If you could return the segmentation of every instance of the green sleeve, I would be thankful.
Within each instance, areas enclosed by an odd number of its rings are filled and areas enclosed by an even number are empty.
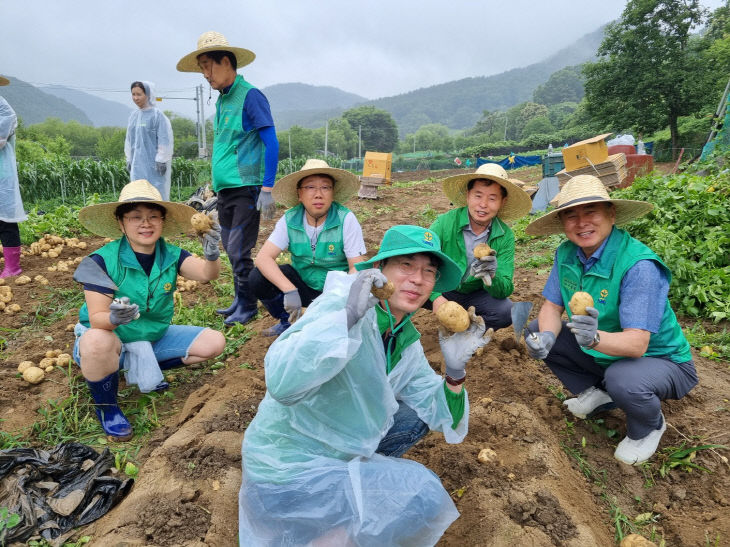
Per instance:
[[[449,389],[445,381],[444,380],[443,385],[447,403],[453,419],[452,429],[456,429],[464,414],[465,406],[465,390],[463,389],[457,394]]]

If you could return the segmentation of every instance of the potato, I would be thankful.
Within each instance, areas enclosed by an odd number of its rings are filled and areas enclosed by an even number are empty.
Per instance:
[[[21,311],[20,305],[15,303],[13,304],[6,305],[5,312],[10,314],[15,313]]]
[[[592,297],[588,292],[579,291],[574,293],[569,303],[569,307],[573,315],[587,315],[586,307],[593,307],[594,302]]]
[[[0,302],[9,303],[13,296],[12,291],[12,290],[10,286],[4,285],[6,286],[0,286]]]
[[[461,305],[453,301],[448,301],[439,307],[436,313],[437,317],[443,326],[452,332],[461,332],[465,330],[469,327],[470,321],[468,313]]]
[[[212,222],[211,218],[204,213],[196,213],[191,217],[190,221],[193,228],[197,233],[201,234],[209,231],[212,226]]]
[[[481,243],[476,246],[475,247],[473,252],[476,259],[480,259],[486,256],[491,255],[496,255],[496,251],[492,249],[489,245],[485,243]]]
[[[56,349],[54,350],[50,350],[46,351],[45,356],[47,358],[54,358],[61,354],[61,350]]]
[[[497,455],[495,451],[489,448],[483,448],[478,455],[478,460],[483,463],[488,463],[493,461],[496,459]]]
[[[23,379],[32,384],[36,384],[43,381],[45,374],[43,369],[33,366],[26,369],[23,373]]]
[[[66,328],[65,329],[66,332],[73,332],[75,329],[75,324],[67,324]]]
[[[51,258],[57,258],[59,255],[59,253],[54,250],[50,250],[52,251],[48,251],[48,257]]]
[[[82,241],[77,244],[77,247],[80,249],[86,249],[87,247],[87,243]]]
[[[72,361],[72,356],[66,353],[62,353],[57,356],[56,361],[56,365],[59,366],[63,367],[64,366],[68,366]]]
[[[0,285],[4,285],[5,283],[5,278],[0,278]]]
[[[22,361],[18,366],[17,370],[19,371],[17,372],[23,373],[27,368],[35,366],[35,363],[32,361]]]
[[[652,542],[644,537],[638,534],[630,534],[625,536],[621,542],[619,547],[656,547],[656,544]]]
[[[18,277],[17,277],[15,281],[15,284],[19,285],[23,285],[27,284],[31,282],[31,278],[26,275],[22,275]]]
[[[38,367],[44,369],[48,367],[49,366],[54,366],[56,363],[56,358],[54,357],[45,357],[39,361]]]
[[[371,292],[374,296],[380,300],[387,300],[394,292],[395,288],[392,282],[388,280],[383,286],[379,288],[374,285],[371,288]]]

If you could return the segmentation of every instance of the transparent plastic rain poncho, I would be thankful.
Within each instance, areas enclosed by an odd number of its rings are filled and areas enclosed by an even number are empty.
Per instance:
[[[143,82],[147,102],[144,107],[136,110],[130,115],[125,142],[125,155],[128,163],[131,163],[130,180],[146,179],[156,187],[161,193],[163,200],[169,200],[171,180],[171,164],[174,147],[172,127],[169,120],[159,109],[154,106],[154,93],[151,82]],[[163,175],[159,174],[156,163],[166,163],[166,169]]]
[[[15,148],[15,133],[17,126],[17,115],[4,98],[0,96],[0,221],[11,223],[16,223],[27,219],[21,198],[17,170]]]
[[[375,454],[380,441],[389,430],[400,400],[413,409],[432,429],[443,432],[447,443],[460,443],[468,429],[468,398],[465,404],[465,414],[455,430],[446,400],[442,377],[433,372],[427,361],[419,340],[407,347],[390,374],[386,376],[386,359],[374,308],[348,332],[345,307],[348,291],[354,277],[343,272],[329,272],[323,294],[310,305],[306,313],[271,345],[265,360],[267,392],[245,434],[242,447],[243,476],[239,499],[239,545],[260,546],[309,545],[315,540],[330,539],[332,545],[385,546],[434,544],[459,514],[436,474],[415,461]]]

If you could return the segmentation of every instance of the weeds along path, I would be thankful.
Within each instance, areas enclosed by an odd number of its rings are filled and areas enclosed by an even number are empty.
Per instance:
[[[730,476],[722,451],[701,450],[683,463],[671,457],[671,447],[730,444],[730,373],[726,364],[695,355],[701,383],[686,399],[663,403],[669,427],[657,458],[642,468],[622,466],[611,457],[616,444],[625,434],[622,413],[614,410],[590,421],[576,420],[562,409],[560,385],[539,362],[530,359],[510,328],[499,331],[484,353],[469,362],[470,431],[462,445],[447,445],[439,434],[431,433],[405,456],[437,472],[462,514],[438,544],[445,546],[605,546],[633,530],[668,545],[722,545],[730,541]],[[218,362],[174,371],[172,395],[151,402],[134,390],[125,391],[124,403],[141,435],[134,441],[113,448],[140,468],[134,489],[116,509],[78,534],[92,535],[92,545],[237,545],[237,493],[240,482],[240,443],[265,391],[263,360],[271,341],[256,334],[274,322],[264,310],[248,330],[229,331],[233,351]],[[0,424],[5,442],[14,435],[39,443],[60,437],[63,430],[94,444],[102,437],[93,417],[87,424],[52,423],[54,417],[65,416],[69,404],[88,405],[88,398],[74,377],[76,371],[54,371],[45,382],[31,387],[18,378],[15,369],[20,360],[40,358],[47,348],[68,350],[74,339],[65,326],[75,321],[80,292],[68,273],[49,276],[50,286],[14,290],[24,310],[13,316],[2,315],[2,336],[7,339],[0,368]],[[416,184],[404,182],[378,189],[379,200],[352,200],[348,205],[361,219],[370,253],[374,252],[385,230],[396,223],[427,224],[450,207],[436,179]],[[536,240],[518,247],[515,301],[531,301],[538,307],[554,248]],[[434,318],[423,309],[414,318],[430,363],[439,372],[442,367]],[[229,289],[224,284],[203,286],[180,295],[186,309],[207,310]],[[47,260],[30,259],[22,263],[30,277],[44,272]],[[476,458],[484,447],[495,452],[491,461],[483,463]],[[259,242],[263,242],[275,223],[264,222]],[[47,399],[65,402],[48,409]],[[689,463],[705,467],[688,472]],[[102,242],[89,240],[90,249]]]

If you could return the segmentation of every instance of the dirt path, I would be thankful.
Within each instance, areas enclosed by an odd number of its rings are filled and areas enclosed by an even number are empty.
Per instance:
[[[643,469],[621,465],[611,457],[616,444],[625,433],[621,411],[610,411],[599,423],[576,420],[563,410],[556,394],[560,386],[542,364],[529,358],[510,328],[499,331],[483,355],[469,362],[470,431],[464,443],[448,446],[440,435],[432,433],[406,455],[437,472],[462,514],[440,541],[439,546],[494,546],[533,545],[603,546],[614,544],[612,520],[624,516],[632,522],[640,514],[650,513],[654,522],[636,528],[647,536],[663,537],[669,545],[727,545],[730,539],[730,478],[727,464],[710,451],[702,451],[693,462],[712,471],[687,473],[676,468],[663,479],[659,473],[660,459]],[[255,335],[215,374],[201,375],[197,381],[175,387],[176,397],[164,426],[153,433],[138,457],[142,467],[132,492],[117,508],[82,532],[93,537],[92,545],[237,545],[237,492],[240,481],[240,442],[265,391],[263,358],[271,341]],[[68,383],[62,373],[52,373],[51,380],[31,387],[16,377],[15,366],[23,359],[38,359],[47,348],[70,349],[74,337],[64,329],[75,320],[76,308],[63,311],[61,297],[77,290],[69,273],[47,273],[47,260],[25,258],[26,275],[45,274],[54,288],[27,286],[13,290],[24,311],[14,316],[1,315],[3,328],[12,333],[0,374],[0,425],[4,432],[14,432],[39,418],[35,411],[47,400],[68,396]],[[696,357],[701,383],[686,399],[662,404],[669,427],[660,447],[679,446],[684,440],[730,444],[730,371],[727,364]],[[378,200],[354,200],[348,204],[361,219],[369,251],[374,251],[385,229],[397,223],[429,223],[433,215],[448,210],[449,204],[436,181],[404,188],[380,187]],[[533,301],[537,308],[546,274],[517,268],[515,301]],[[432,314],[422,310],[415,317],[428,359],[437,371],[442,365]],[[187,306],[216,296],[209,286],[183,296]],[[251,326],[256,333],[274,322],[264,311]],[[497,456],[485,465],[476,458],[482,448],[491,448]],[[259,242],[264,241],[275,222],[264,224]],[[57,311],[53,321],[43,320],[50,307]],[[536,174],[529,172],[521,179],[533,181]],[[408,175],[426,180],[435,174]],[[518,254],[526,257],[531,250],[523,249]],[[102,242],[89,240],[90,248]]]

